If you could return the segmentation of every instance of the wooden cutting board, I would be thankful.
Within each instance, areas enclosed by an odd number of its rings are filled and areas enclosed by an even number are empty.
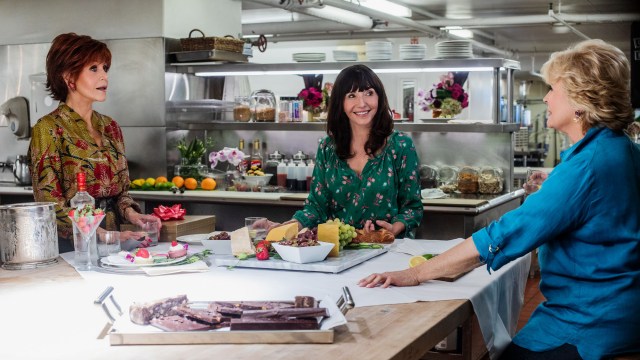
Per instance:
[[[471,271],[466,271],[450,276],[437,278],[436,280],[444,281],[449,282],[453,282],[470,272]]]
[[[425,205],[446,206],[474,207],[477,207],[481,205],[485,204],[489,201],[482,199],[456,199],[447,198],[443,199],[422,199],[422,203]]]
[[[280,197],[280,200],[285,200],[302,201],[306,200],[308,196],[308,193],[301,193],[297,194],[290,194],[284,195]]]

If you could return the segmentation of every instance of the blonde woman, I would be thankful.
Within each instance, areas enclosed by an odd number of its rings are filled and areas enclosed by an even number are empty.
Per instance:
[[[544,100],[548,108],[548,126],[568,135],[573,145],[562,154],[562,161],[550,174],[539,191],[530,195],[522,206],[506,214],[499,220],[480,230],[451,250],[417,267],[401,271],[369,275],[358,283],[362,287],[414,286],[437,277],[456,274],[486,264],[488,270],[496,269],[538,247],[541,279],[539,288],[547,300],[535,310],[526,326],[518,333],[500,359],[601,359],[640,351],[640,215],[640,147],[632,142],[624,132],[634,121],[630,98],[630,66],[625,54],[615,47],[598,40],[588,40],[561,52],[554,53],[541,69],[550,89]]]

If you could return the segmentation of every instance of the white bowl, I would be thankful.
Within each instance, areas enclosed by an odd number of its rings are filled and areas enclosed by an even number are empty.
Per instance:
[[[201,240],[201,241],[205,248],[211,250],[213,254],[224,255],[228,255],[232,254],[231,245],[231,240],[211,240],[208,238],[222,231],[216,231],[210,234],[206,238]]]
[[[325,259],[334,246],[334,244],[319,241],[319,246],[298,247],[283,245],[274,242],[272,245],[283,260],[296,263],[308,263],[322,261]]]
[[[243,180],[251,187],[257,186],[258,185],[263,186],[268,184],[273,174],[266,174],[263,176],[253,176],[249,175],[243,176]]]

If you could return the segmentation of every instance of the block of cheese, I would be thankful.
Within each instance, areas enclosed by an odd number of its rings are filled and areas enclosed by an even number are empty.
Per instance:
[[[247,255],[251,255],[256,253],[254,245],[250,237],[248,227],[244,227],[230,233],[232,254],[235,256],[237,256],[242,253]]]
[[[334,246],[328,255],[330,257],[335,257],[339,256],[340,247],[339,238],[339,224],[324,224],[319,224],[318,227],[317,237],[319,242],[320,241],[334,244]]]
[[[279,226],[270,230],[265,239],[272,242],[277,242],[283,240],[291,240],[297,235],[298,231],[298,226],[296,222],[291,223]]]

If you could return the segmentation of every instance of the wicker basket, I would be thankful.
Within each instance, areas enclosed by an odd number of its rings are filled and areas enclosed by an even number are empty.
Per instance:
[[[198,29],[194,29],[189,32],[189,37],[180,39],[182,50],[185,51],[212,50],[220,50],[239,53],[243,53],[244,42],[228,35],[224,37],[206,37],[202,31]],[[192,37],[193,32],[199,32],[203,37]]]

